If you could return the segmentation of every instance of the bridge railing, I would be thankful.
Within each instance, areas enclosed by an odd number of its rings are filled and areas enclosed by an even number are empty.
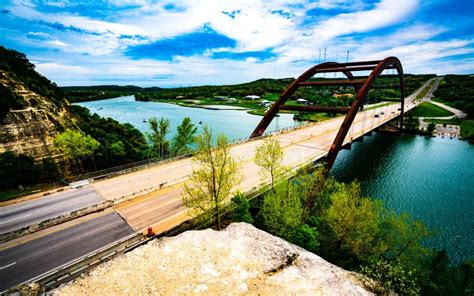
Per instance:
[[[152,167],[171,162],[192,157],[194,154],[189,154],[175,156],[173,155],[163,159],[157,158],[151,158],[135,162],[87,173],[75,176],[68,180],[70,183],[82,180],[86,180],[94,181],[92,180],[107,178],[127,173]],[[293,126],[278,129],[267,132],[259,138],[238,138],[234,139],[229,143],[232,145],[236,145],[260,139],[272,135],[276,135],[312,125],[308,122],[302,122]]]

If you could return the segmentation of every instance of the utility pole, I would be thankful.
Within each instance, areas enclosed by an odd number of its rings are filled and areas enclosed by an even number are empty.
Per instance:
[[[349,57],[349,50],[347,50],[346,63],[348,63]]]
[[[324,62],[326,62],[326,46],[324,49]],[[324,78],[326,78],[326,73],[322,74],[324,75]]]

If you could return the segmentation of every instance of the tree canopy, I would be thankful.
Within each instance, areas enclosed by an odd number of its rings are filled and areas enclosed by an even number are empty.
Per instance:
[[[99,142],[89,135],[84,134],[83,132],[68,129],[60,134],[56,136],[53,142],[54,146],[59,152],[64,154],[65,157],[69,158],[78,163],[81,171],[84,171],[81,161],[85,158],[93,155],[95,151],[99,148],[100,144]]]
[[[197,152],[195,156],[196,167],[193,171],[189,180],[185,185],[183,195],[183,202],[185,206],[189,208],[189,213],[193,216],[197,216],[201,215],[210,221],[215,221],[216,228],[220,230],[221,224],[220,220],[221,216],[222,204],[226,201],[230,201],[230,196],[233,188],[240,183],[241,177],[238,169],[237,164],[230,154],[230,148],[227,137],[223,134],[217,136],[217,144],[215,148],[213,145],[213,137],[211,129],[205,125],[202,134],[196,137]]]
[[[174,155],[179,155],[191,153],[192,149],[190,146],[194,143],[195,137],[196,132],[197,134],[197,128],[191,121],[190,117],[185,117],[180,125],[177,127],[177,131],[171,142],[171,150]]]

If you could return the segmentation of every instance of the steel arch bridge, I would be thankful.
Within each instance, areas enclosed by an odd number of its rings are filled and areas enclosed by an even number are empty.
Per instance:
[[[398,58],[394,57],[388,57],[382,60],[342,63],[330,62],[322,63],[314,66],[306,71],[290,84],[266,113],[249,138],[259,137],[263,135],[266,129],[277,114],[281,110],[302,111],[306,112],[345,113],[345,117],[333,142],[328,153],[326,163],[327,172],[331,169],[336,159],[338,153],[342,147],[346,136],[353,122],[358,111],[362,108],[364,101],[377,78],[379,78],[384,70],[391,69],[396,69],[399,82],[401,110],[400,117],[400,131],[403,127],[404,107],[404,81],[402,64]],[[285,105],[288,99],[301,87],[326,87],[329,86],[350,86],[354,88],[356,95],[349,107],[315,106],[299,106]],[[338,80],[308,81],[315,75],[320,73],[343,73],[348,79]],[[371,71],[370,75],[364,79],[357,79],[352,73],[361,71]]]

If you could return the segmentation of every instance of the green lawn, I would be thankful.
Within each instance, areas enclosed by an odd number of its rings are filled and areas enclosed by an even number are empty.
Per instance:
[[[368,107],[364,109],[365,111],[374,109],[383,107],[395,104],[399,104],[401,103],[393,102],[386,102],[384,103]]]
[[[440,107],[429,102],[424,102],[419,105],[413,110],[413,116],[416,117],[445,117],[454,115],[454,114]]]

